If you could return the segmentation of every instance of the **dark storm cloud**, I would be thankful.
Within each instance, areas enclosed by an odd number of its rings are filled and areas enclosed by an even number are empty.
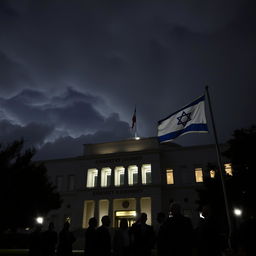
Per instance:
[[[113,119],[113,116],[106,117],[97,110],[97,105],[101,105],[105,102],[99,97],[93,96],[89,94],[82,93],[72,89],[73,88],[69,88],[61,94],[49,96],[42,92],[30,89],[24,90],[10,98],[0,98],[0,106],[4,115],[9,117],[11,121],[26,125],[32,121],[38,123],[49,124],[60,130],[65,130],[68,134],[77,136],[85,133],[97,131],[99,129],[104,129],[105,126],[109,126],[109,120]],[[119,119],[117,113],[116,116],[115,120]]]
[[[1,109],[0,116],[0,131],[1,129],[0,141],[6,143],[16,139],[24,139],[27,147],[35,146],[39,151],[35,159],[68,156],[74,156],[81,155],[81,148],[83,143],[88,143],[117,140],[130,137],[130,126],[125,122],[121,121],[117,113],[113,113],[105,116],[96,110],[97,105],[101,106],[104,102],[101,98],[88,94],[83,93],[68,87],[64,92],[57,95],[47,96],[45,92],[30,89],[26,89],[15,95],[9,98],[0,98],[0,105]],[[70,150],[72,144],[72,153]],[[87,134],[86,136],[80,134]]]
[[[34,123],[30,123],[26,126],[22,126],[14,124],[11,123],[6,120],[0,120],[0,131],[1,129],[0,139],[1,143],[9,143],[13,141],[14,140],[24,139],[24,140],[26,147],[38,147],[42,145],[49,134],[53,131],[53,127],[45,125]]]
[[[113,112],[118,113],[121,120],[130,120],[135,103],[137,107],[138,132],[142,136],[156,136],[156,122],[203,93],[205,83],[209,84],[217,124],[222,142],[228,139],[234,129],[250,125],[255,122],[255,118],[249,114],[255,107],[255,44],[255,1],[248,0],[208,1],[201,0],[189,1],[172,0],[174,1],[1,1],[0,10],[0,82],[0,93],[6,97],[0,98],[1,105],[7,112],[0,111],[0,115],[5,115],[23,125],[32,121],[40,123],[53,125],[55,128],[51,136],[51,141],[56,137],[69,135],[77,137],[100,132]],[[183,143],[211,143],[210,136],[190,136],[177,141]],[[27,92],[23,92],[24,87],[32,89],[42,96],[27,96]]]
[[[77,138],[73,138],[69,136],[62,137],[58,139],[53,142],[48,142],[40,149],[34,159],[49,159],[69,157],[73,157],[82,155],[83,151],[83,144],[98,143],[113,141],[121,140],[130,137],[130,129],[128,124],[120,121],[118,116],[119,115],[115,114],[106,119],[104,124],[103,129],[98,131],[93,134],[83,135]]]

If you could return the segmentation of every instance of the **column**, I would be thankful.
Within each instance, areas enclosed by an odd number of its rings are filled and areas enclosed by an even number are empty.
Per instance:
[[[101,187],[101,169],[98,169],[98,176],[97,183],[97,187]]]
[[[114,227],[113,212],[113,199],[110,198],[109,201],[109,211],[108,209],[109,214],[108,214],[111,221],[111,227]]]
[[[140,200],[140,198],[135,198],[136,204],[135,202],[136,207],[136,211],[137,217],[139,217],[141,213]]]
[[[139,165],[138,168],[138,185],[140,185],[141,187],[142,183],[142,165]]]
[[[111,168],[111,182],[110,186],[113,187],[115,186],[115,168]]]
[[[123,167],[125,168],[124,177],[124,186],[128,186],[128,167],[126,166],[127,167]]]
[[[100,225],[99,214],[99,200],[95,200],[94,203],[95,201],[94,214],[95,219],[96,218],[98,222],[98,227]]]

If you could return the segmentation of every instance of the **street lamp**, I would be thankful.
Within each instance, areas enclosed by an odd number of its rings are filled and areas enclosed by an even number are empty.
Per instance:
[[[242,215],[242,209],[236,208],[234,208],[233,212],[236,217],[241,217]]]
[[[37,224],[38,224],[42,225],[44,221],[44,218],[40,216],[39,215],[36,219]]]

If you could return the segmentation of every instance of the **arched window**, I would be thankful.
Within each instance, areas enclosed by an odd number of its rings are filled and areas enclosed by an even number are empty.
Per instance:
[[[98,174],[98,170],[94,168],[95,169],[88,169],[87,174],[87,187],[90,188],[95,187],[97,186]]]
[[[129,185],[133,185],[138,184],[138,167],[135,165],[131,165],[133,166],[129,166],[128,169],[128,183]]]
[[[107,187],[111,185],[111,169],[108,167],[104,168],[102,168],[101,173],[101,187]]]
[[[151,182],[151,164],[146,164],[142,165],[142,184],[150,184]]]
[[[125,168],[121,166],[117,167],[115,169],[115,182],[114,180],[115,186],[120,186],[124,185],[124,178],[125,172]]]

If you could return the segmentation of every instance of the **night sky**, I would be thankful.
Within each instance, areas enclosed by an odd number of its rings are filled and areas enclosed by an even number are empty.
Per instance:
[[[256,124],[255,77],[256,42],[255,1],[218,0],[210,1],[201,0],[147,1],[87,1],[8,0],[0,0],[0,142],[5,143],[24,137],[25,145],[38,147],[37,159],[70,157],[82,154],[82,144],[126,139],[131,137],[131,121],[135,105],[137,109],[137,125],[138,135],[142,137],[157,136],[157,121],[172,113],[204,93],[204,86],[208,83],[219,139],[224,142],[230,139],[234,130]],[[185,135],[173,141],[182,145],[193,145],[214,143],[211,125],[207,106],[207,118],[209,122],[210,134],[193,134]]]

